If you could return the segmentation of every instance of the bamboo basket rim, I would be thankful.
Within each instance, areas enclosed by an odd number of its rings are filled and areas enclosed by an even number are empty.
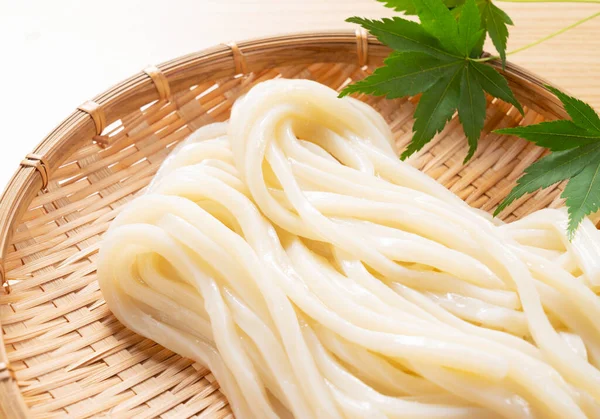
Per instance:
[[[0,200],[0,283],[4,292],[10,292],[5,276],[4,263],[14,228],[36,195],[45,189],[52,174],[69,156],[72,152],[91,138],[101,143],[104,128],[136,109],[153,101],[168,100],[171,94],[179,92],[196,84],[228,76],[244,74],[288,63],[329,62],[357,63],[361,66],[380,63],[391,50],[362,29],[315,32],[306,32],[258,38],[237,43],[222,44],[180,57],[146,69],[119,83],[81,105],[65,119],[36,146],[32,153],[27,155],[6,186]],[[494,60],[489,63],[505,75],[512,87],[520,87],[534,97],[528,96],[532,108],[540,112],[563,118],[567,115],[559,100],[544,88],[549,83],[524,69],[509,62],[504,69],[499,61]],[[0,333],[0,417],[28,417],[28,411],[9,363],[2,335]]]

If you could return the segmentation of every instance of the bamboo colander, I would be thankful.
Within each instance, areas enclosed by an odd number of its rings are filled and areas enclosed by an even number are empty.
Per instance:
[[[10,418],[70,416],[80,418],[105,415],[113,417],[198,417],[215,419],[233,416],[215,379],[206,368],[173,353],[125,328],[112,316],[101,295],[95,276],[95,262],[102,235],[121,208],[146,186],[174,145],[204,124],[228,119],[232,103],[255,83],[272,78],[309,78],[337,89],[366,76],[390,51],[362,32],[336,32],[286,35],[218,46],[144,70],[79,107],[50,134],[21,163],[0,201],[0,278],[4,287],[0,292],[0,415]],[[560,103],[542,87],[542,81],[509,64],[504,73],[517,97],[525,107],[524,118],[508,104],[488,98],[487,119],[477,153],[467,166],[462,165],[468,145],[457,117],[410,162],[452,190],[471,205],[491,211],[508,192],[524,169],[543,154],[543,149],[523,140],[490,133],[493,129],[566,117]],[[413,111],[418,98],[390,99],[359,97],[379,110],[391,125],[400,149],[410,141]],[[560,206],[560,184],[514,202],[502,215],[508,221],[545,206]]]

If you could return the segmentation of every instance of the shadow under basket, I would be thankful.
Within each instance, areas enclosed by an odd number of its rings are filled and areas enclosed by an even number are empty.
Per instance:
[[[0,324],[0,417],[85,417],[106,415],[117,417],[198,417],[214,419],[232,417],[227,401],[210,371],[128,330],[115,319],[104,302],[96,278],[95,262],[102,236],[119,210],[146,186],[174,146],[204,124],[227,120],[233,102],[258,82],[278,77],[311,79],[339,90],[351,82],[366,77],[389,53],[389,49],[360,30],[286,35],[218,46],[144,70],[79,107],[27,156],[10,182],[0,202]],[[493,129],[566,117],[558,100],[543,88],[544,82],[509,63],[503,73],[526,110],[524,118],[511,105],[488,97],[485,127],[475,157],[463,167],[468,146],[457,116],[409,162],[450,189],[469,204],[491,212],[514,185],[525,168],[544,154],[544,150],[522,139],[494,134]],[[391,126],[400,151],[411,141],[412,115],[418,98],[387,99],[375,97],[358,96],[381,113]],[[500,215],[510,221],[540,208],[559,206],[562,183],[516,201]]]

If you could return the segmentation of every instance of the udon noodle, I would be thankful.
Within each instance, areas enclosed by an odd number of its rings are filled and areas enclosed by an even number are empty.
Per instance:
[[[307,80],[273,80],[259,84],[235,103],[229,122],[209,125],[195,132],[172,152],[143,196],[133,199],[114,221],[103,242],[97,269],[101,288],[110,309],[128,328],[210,368],[239,418],[573,418],[600,417],[600,234],[590,220],[585,219],[572,242],[566,236],[567,213],[563,210],[544,209],[507,225],[469,206],[431,178],[397,158],[390,129],[378,112],[353,98],[338,99],[335,90]]]

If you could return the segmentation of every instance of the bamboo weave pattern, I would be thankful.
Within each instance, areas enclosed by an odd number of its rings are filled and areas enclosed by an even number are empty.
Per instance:
[[[12,289],[10,294],[0,292],[0,320],[6,353],[24,399],[33,417],[54,417],[68,414],[79,418],[108,414],[118,417],[196,417],[216,419],[232,417],[225,398],[209,371],[124,328],[111,314],[104,303],[95,277],[95,262],[101,237],[122,207],[147,185],[173,146],[202,125],[227,119],[233,102],[257,82],[278,77],[312,79],[339,90],[351,81],[365,77],[373,68],[343,63],[314,63],[278,67],[199,84],[130,113],[105,129],[102,136],[104,145],[90,141],[69,157],[47,180],[47,191],[36,196],[15,230],[4,267]],[[510,105],[488,98],[487,119],[476,155],[466,167],[462,163],[468,147],[457,117],[453,118],[442,133],[410,160],[412,164],[442,183],[472,206],[491,211],[508,192],[524,169],[543,154],[543,150],[521,139],[504,137],[491,133],[492,129],[540,122],[546,117],[529,108],[524,118]],[[412,134],[412,117],[417,98],[389,99],[360,97],[378,110],[390,123],[400,150],[409,142]],[[540,208],[561,206],[559,195],[564,185],[560,184],[516,201],[501,216],[510,221]],[[161,86],[161,97],[168,95],[169,87],[154,73]],[[246,60],[234,63],[237,71],[245,72]],[[363,54],[367,53],[368,43],[361,42]]]

